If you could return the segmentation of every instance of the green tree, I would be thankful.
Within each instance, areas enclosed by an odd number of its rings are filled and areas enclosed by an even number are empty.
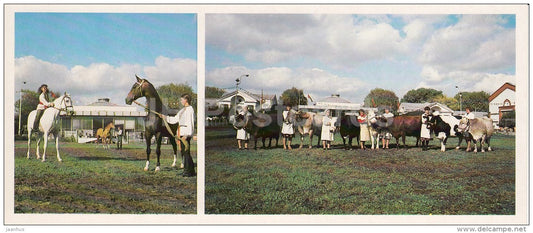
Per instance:
[[[197,107],[197,94],[193,90],[191,86],[187,84],[175,84],[171,83],[171,84],[162,85],[157,88],[157,92],[164,103],[170,108],[177,109],[180,107],[180,103],[179,99],[182,94],[187,94],[191,95],[191,104],[195,110]]]
[[[478,91],[480,92],[462,92],[462,108],[463,112],[466,107],[470,107],[472,111],[484,112],[488,112],[489,108],[489,103],[488,99],[491,95],[489,93],[482,91]],[[460,100],[460,95],[459,93],[454,96],[455,99]]]
[[[437,96],[430,100],[429,102],[435,102],[443,104],[447,106],[453,110],[459,110],[459,101],[456,99],[452,97],[449,97],[445,95],[439,95],[441,96]]]
[[[401,102],[414,103],[419,103],[430,102],[435,98],[443,95],[442,91],[437,90],[429,88],[417,88],[419,89],[414,89],[409,91],[405,94],[401,100]]]
[[[225,90],[220,88],[214,87],[206,86],[205,91],[205,98],[219,98],[223,96],[226,92]]]
[[[290,104],[293,106],[302,105],[306,105],[307,103],[307,99],[304,95],[303,90],[292,87],[292,88],[285,90],[280,97],[281,101],[282,99],[283,104]]]
[[[398,103],[399,99],[393,91],[383,89],[379,88],[374,88],[376,89],[371,90],[369,94],[365,97],[364,102],[364,106],[371,107],[387,107],[391,108],[392,111],[397,111],[398,107]]]

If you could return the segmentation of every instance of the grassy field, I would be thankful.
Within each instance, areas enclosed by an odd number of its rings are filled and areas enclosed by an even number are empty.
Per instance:
[[[515,136],[495,135],[492,139],[493,152],[480,153],[464,152],[465,144],[459,152],[454,149],[458,139],[453,138],[448,141],[448,150],[442,153],[437,139],[431,142],[432,147],[430,151],[422,152],[421,148],[414,147],[415,138],[408,138],[409,148],[382,150],[360,150],[346,151],[342,149],[342,141],[337,133],[333,149],[328,151],[316,148],[286,151],[280,148],[272,149],[244,150],[240,151],[236,149],[235,131],[230,128],[207,128],[206,133],[206,189],[205,198],[206,214],[346,214],[429,215],[513,215],[515,211]],[[394,138],[391,143],[395,145]]]
[[[162,145],[161,166],[161,172],[154,172],[156,161],[155,146],[152,146],[151,163],[150,171],[143,171],[146,158],[144,144],[125,144],[122,151],[113,149],[105,150],[92,144],[60,143],[60,151],[63,162],[57,162],[54,143],[49,143],[47,157],[47,161],[43,163],[35,157],[34,142],[32,146],[31,159],[26,159],[27,141],[15,141],[15,213],[109,213],[132,214],[154,213],[183,214],[196,214],[196,177],[181,177],[183,169],[171,168],[173,158],[171,145]],[[194,142],[191,152],[196,162],[196,143]]]

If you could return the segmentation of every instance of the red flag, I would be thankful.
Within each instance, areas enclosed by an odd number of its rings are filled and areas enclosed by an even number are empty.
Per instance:
[[[398,111],[400,108],[400,103],[398,99],[397,106]]]
[[[314,102],[310,95],[308,93],[308,99],[312,102]]]
[[[58,98],[57,97],[54,92],[51,92],[51,96],[54,98]]]
[[[373,98],[371,99],[373,107],[375,107],[375,103]]]

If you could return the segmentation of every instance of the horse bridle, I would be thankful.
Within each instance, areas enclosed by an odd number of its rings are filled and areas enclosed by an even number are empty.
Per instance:
[[[69,108],[73,108],[72,102],[69,106],[65,106],[65,108],[59,108],[55,107],[55,105],[51,108],[53,108],[60,111],[60,112],[63,111],[67,112],[68,114]],[[69,98],[67,99],[71,100],[70,96],[65,95],[61,101],[60,105],[61,104],[63,104],[64,103],[66,98]]]

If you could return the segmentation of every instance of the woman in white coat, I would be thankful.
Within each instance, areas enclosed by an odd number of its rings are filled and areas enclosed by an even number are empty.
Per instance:
[[[364,146],[365,141],[371,140],[370,139],[370,133],[368,123],[368,118],[364,110],[362,109],[359,110],[359,116],[358,114],[357,119],[360,125],[360,141],[361,149],[366,149],[365,144]]]
[[[184,166],[184,171],[183,175],[188,177],[196,175],[194,164],[191,156],[190,149],[190,140],[192,139],[194,131],[194,124],[195,116],[193,107],[190,104],[191,100],[191,96],[188,94],[183,94],[180,98],[180,102],[184,107],[179,111],[177,115],[173,116],[169,116],[163,115],[163,119],[172,124],[179,123],[179,130],[175,133],[176,137],[180,137],[182,139],[176,138],[177,143],[179,143]],[[184,140],[188,144],[186,145],[184,144]]]
[[[329,150],[331,145],[331,141],[333,141],[334,137],[334,122],[332,117],[331,116],[329,108],[328,110],[325,110],[324,115],[322,121],[321,134],[321,138],[323,145],[323,149],[325,150]]]
[[[294,125],[293,127],[294,119],[294,110],[293,112],[292,107],[290,104],[286,104],[286,108],[282,113],[283,121],[281,133],[283,138],[283,145],[284,149],[292,150],[291,144],[292,140],[292,138],[294,135]]]
[[[239,150],[242,150],[242,144],[244,144],[244,149],[248,150],[248,144],[250,137],[250,133],[249,133],[243,128],[239,129],[237,129],[237,133],[236,138],[237,138],[238,146]],[[246,118],[244,119],[249,119],[251,117],[251,113],[248,112],[248,110],[247,106],[243,106],[242,110],[240,114],[244,116]]]
[[[422,124],[421,125],[421,131],[420,135],[423,151],[428,150],[429,141],[431,137],[431,132],[428,126],[429,122],[429,121],[431,118],[430,109],[429,107],[425,107],[424,110],[424,112],[421,117]]]

